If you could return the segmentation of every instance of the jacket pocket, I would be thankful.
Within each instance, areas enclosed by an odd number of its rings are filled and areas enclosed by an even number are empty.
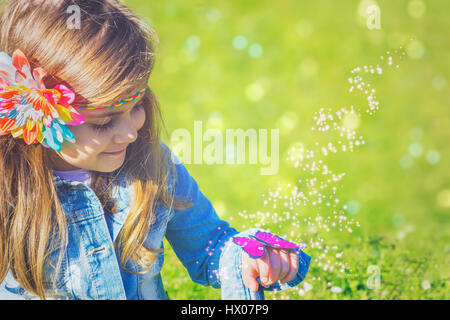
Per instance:
[[[44,264],[44,268],[43,283],[46,299],[52,300],[57,299],[70,299],[73,297],[67,289],[68,278],[65,274],[66,268],[62,267],[59,272],[54,286],[50,280],[52,276],[49,273],[47,264]],[[12,299],[16,300],[20,299],[31,300],[40,300],[40,297],[28,291],[14,278],[11,271],[8,272],[3,282],[0,286],[0,299]],[[62,260],[62,266],[66,264],[65,258]],[[57,274],[53,272],[52,271],[53,277]]]
[[[70,290],[69,285],[70,275],[68,271],[68,261],[66,251],[63,255],[60,265],[58,267],[58,260],[59,250],[51,253],[46,261],[44,265],[43,280],[43,284],[46,291],[46,295],[48,295],[50,299],[68,299],[72,296]]]

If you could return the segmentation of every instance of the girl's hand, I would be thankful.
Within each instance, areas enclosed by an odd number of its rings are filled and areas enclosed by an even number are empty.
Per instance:
[[[242,275],[245,286],[253,292],[258,290],[259,285],[256,279],[259,275],[262,286],[267,286],[279,280],[283,284],[293,279],[298,271],[298,257],[295,252],[282,249],[278,249],[270,247],[266,247],[266,250],[264,256],[258,259],[252,259],[245,253],[243,253],[242,264]]]

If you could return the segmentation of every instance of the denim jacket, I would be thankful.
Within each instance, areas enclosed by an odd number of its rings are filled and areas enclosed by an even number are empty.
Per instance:
[[[164,260],[164,255],[160,254],[148,272],[143,274],[129,273],[123,269],[113,244],[128,214],[133,194],[132,184],[127,184],[127,176],[122,173],[112,187],[112,194],[117,203],[117,214],[105,214],[98,198],[90,187],[82,183],[53,176],[59,199],[66,215],[68,234],[68,245],[60,268],[57,274],[49,262],[44,265],[44,285],[51,287],[52,280],[56,278],[52,299],[169,299],[164,289],[160,273]],[[299,252],[299,269],[294,279],[284,284],[277,282],[267,287],[261,288],[255,295],[243,286],[240,263],[243,252],[241,248],[229,241],[232,236],[247,236],[261,229],[252,229],[239,233],[225,221],[219,218],[211,203],[199,189],[198,185],[181,162],[176,161],[176,175],[175,194],[189,199],[194,205],[186,209],[170,209],[157,203],[155,211],[156,221],[149,231],[146,244],[152,248],[163,248],[163,238],[166,237],[178,258],[187,270],[192,280],[197,283],[221,289],[222,299],[264,299],[263,290],[281,290],[297,285],[305,278],[311,258],[303,252]],[[8,271],[7,277],[0,283],[0,299],[36,299],[37,297],[25,290]],[[139,271],[139,266],[130,260],[126,265],[128,269]],[[55,261],[59,253],[53,252],[47,261]],[[169,173],[169,192],[173,187],[173,179]],[[161,143],[174,159],[178,160],[166,145]]]

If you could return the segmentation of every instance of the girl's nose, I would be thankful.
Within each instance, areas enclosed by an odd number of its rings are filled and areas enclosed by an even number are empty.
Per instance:
[[[138,135],[137,131],[133,122],[130,118],[127,118],[120,121],[120,126],[119,124],[118,129],[113,138],[113,142],[118,145],[127,145],[133,142],[137,139]]]

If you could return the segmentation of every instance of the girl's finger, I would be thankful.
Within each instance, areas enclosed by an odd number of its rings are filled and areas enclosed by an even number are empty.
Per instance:
[[[254,259],[250,259],[246,254],[243,254],[242,259],[242,263],[241,267],[242,271],[242,278],[245,286],[251,290],[253,292],[257,292],[259,285],[257,281],[256,282],[256,278],[259,274],[258,266]]]
[[[269,280],[268,284],[271,284],[280,279],[281,263],[281,258],[280,258],[278,250],[273,248],[267,248],[267,251],[270,252],[270,265]]]
[[[260,258],[255,261],[257,261],[260,279],[262,284],[265,286],[268,284],[269,280],[269,274],[271,266],[270,265],[270,250],[265,250],[265,254]]]
[[[285,250],[279,250],[279,253],[281,265],[279,279],[281,280],[285,278],[289,275],[290,267],[290,260],[289,253]]]
[[[298,271],[298,257],[297,253],[293,252],[290,252],[289,254],[290,262],[290,266],[288,275],[281,280],[281,283],[285,283],[290,281],[294,278]]]

